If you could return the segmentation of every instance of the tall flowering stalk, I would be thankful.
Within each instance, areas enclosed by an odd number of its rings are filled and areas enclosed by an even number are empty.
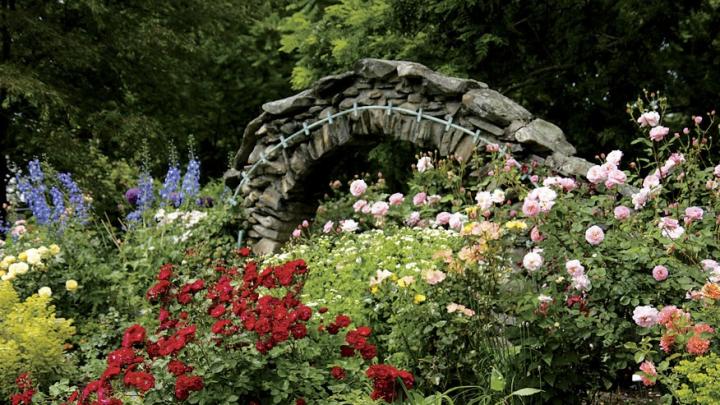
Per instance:
[[[193,156],[191,156],[182,184],[181,195],[181,201],[190,201],[199,194],[200,184],[199,185],[200,175],[200,162]]]
[[[171,164],[166,175],[162,188],[160,190],[160,196],[162,200],[161,205],[168,204],[172,205],[177,208],[182,203],[182,199],[180,193],[178,193],[178,189],[181,179],[181,174],[177,164]]]
[[[51,199],[53,207],[51,217],[51,221],[55,223],[59,222],[64,223],[65,206],[64,195],[57,187],[52,187],[50,190]]]
[[[70,215],[78,219],[81,223],[85,223],[87,221],[89,208],[86,204],[82,193],[76,182],[74,181],[69,173],[58,173],[58,179],[59,181],[68,194],[68,199],[70,204],[69,208],[71,209]]]
[[[153,187],[153,179],[147,171],[143,171],[138,182],[138,192],[136,204],[136,210],[127,215],[127,219],[132,222],[138,221],[142,218],[142,214],[149,208],[151,207],[154,200]]]

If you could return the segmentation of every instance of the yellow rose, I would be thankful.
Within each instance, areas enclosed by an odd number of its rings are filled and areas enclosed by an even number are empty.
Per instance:
[[[371,292],[372,294],[376,294],[377,293],[379,289],[377,285],[375,285],[371,287]]]
[[[29,268],[28,264],[23,262],[18,262],[11,265],[10,265],[8,269],[9,273],[22,275],[28,272]]]
[[[52,290],[48,287],[41,287],[38,291],[38,295],[41,297],[51,297],[52,295]]]
[[[419,304],[425,301],[426,300],[426,296],[422,294],[416,294],[413,301],[415,304]]]
[[[33,249],[29,249],[25,252],[26,256],[25,262],[26,261],[28,262],[27,263],[32,265],[36,265],[40,263],[42,259],[41,255],[38,249],[32,248]]]
[[[12,272],[8,272],[8,273],[1,276],[0,279],[3,281],[11,281],[15,279],[16,277],[16,273]]]
[[[505,225],[505,227],[511,230],[526,230],[528,226],[525,222],[518,220],[510,220],[512,221],[508,221]]]
[[[65,284],[66,288],[66,290],[70,292],[74,292],[78,287],[78,284],[76,280],[70,279],[71,280],[67,280]]]
[[[50,244],[49,250],[52,255],[57,255],[60,251],[60,247],[56,244],[52,244],[51,246]]]
[[[50,251],[47,247],[43,246],[42,246],[37,249],[37,250],[40,255],[44,258],[48,256],[50,252]]]
[[[23,251],[25,252],[21,252],[18,256],[18,259],[21,261],[26,261],[28,256],[27,251]]]

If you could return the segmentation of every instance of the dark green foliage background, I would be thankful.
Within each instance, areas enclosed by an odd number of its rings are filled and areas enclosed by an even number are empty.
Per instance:
[[[218,177],[225,168],[228,155],[238,148],[245,124],[259,113],[261,103],[286,96],[324,75],[349,69],[362,56],[415,60],[441,72],[480,79],[563,128],[580,153],[588,157],[611,148],[629,149],[632,128],[623,107],[643,89],[658,90],[670,97],[676,113],[701,114],[716,107],[720,90],[718,62],[720,43],[720,0],[688,1],[595,0],[591,1],[367,0],[181,0],[169,2],[78,0],[47,2],[32,0],[0,0],[0,17],[0,175],[7,175],[5,155],[18,164],[38,155],[57,168],[78,174],[82,187],[92,192],[98,210],[113,210],[138,170],[140,144],[146,139],[152,153],[151,169],[158,175],[163,174],[171,142],[183,152],[192,134],[206,176]]]

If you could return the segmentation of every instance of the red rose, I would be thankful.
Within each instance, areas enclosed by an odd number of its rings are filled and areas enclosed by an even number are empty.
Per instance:
[[[125,330],[122,342],[122,347],[128,348],[138,344],[142,344],[145,340],[146,336],[146,332],[144,328],[138,324],[134,324]]]
[[[351,320],[348,316],[344,315],[338,315],[335,320],[335,322],[339,328],[343,328],[349,326],[351,322]]]
[[[359,334],[364,337],[367,337],[371,335],[372,330],[370,327],[366,326],[361,326],[356,329]]]
[[[192,371],[193,367],[185,365],[184,363],[178,360],[173,359],[169,362],[167,367],[169,372],[176,376],[176,377],[187,373]]]
[[[155,380],[153,375],[146,372],[140,372],[128,371],[125,375],[123,381],[126,386],[132,386],[136,388],[140,391],[144,393],[146,392],[155,386]]]
[[[304,305],[299,305],[296,310],[296,311],[298,318],[304,321],[308,321],[311,317],[312,313],[312,310],[308,307]]]
[[[172,285],[169,281],[165,280],[161,280],[153,286],[147,291],[146,296],[147,299],[152,302],[155,302],[166,295],[169,291]]]
[[[340,349],[341,349],[341,357],[353,357],[355,353],[355,351],[353,347],[345,345],[342,345]]]
[[[181,401],[187,399],[191,391],[198,391],[202,390],[204,386],[203,379],[198,376],[189,376],[184,374],[177,377],[175,387],[175,397]]]
[[[215,306],[210,308],[209,311],[210,316],[214,318],[218,318],[224,314],[226,310],[226,308],[223,304],[219,304]]]
[[[318,310],[318,311],[320,314],[324,314],[324,313],[328,312],[328,308],[326,307],[320,307]]]
[[[243,247],[236,250],[237,254],[243,257],[247,257],[250,255],[251,251],[252,250],[248,247]]]
[[[295,405],[306,405],[306,401],[302,398],[298,398],[295,403]]]
[[[368,360],[370,360],[377,356],[377,351],[376,346],[369,344],[367,344],[362,347],[359,350],[363,359]]]
[[[161,267],[161,268],[157,277],[158,280],[168,280],[172,277],[172,273],[173,265],[171,264],[166,264]]]
[[[307,336],[307,329],[305,325],[303,324],[295,324],[292,328],[291,332],[292,332],[293,337],[296,339],[301,339]]]
[[[342,380],[346,378],[346,373],[344,369],[340,367],[336,366],[331,369],[331,374],[334,379],[338,380]]]

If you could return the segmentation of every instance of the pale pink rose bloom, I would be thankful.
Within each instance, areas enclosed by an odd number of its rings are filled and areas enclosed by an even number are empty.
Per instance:
[[[462,311],[463,314],[468,317],[471,317],[475,315],[475,311],[469,308],[463,308]]]
[[[375,276],[371,276],[369,286],[373,286],[381,284],[384,280],[392,276],[393,274],[392,272],[382,269],[384,270],[377,270]]]
[[[487,153],[488,152],[491,153],[498,152],[500,147],[499,146],[498,144],[492,143],[491,144],[487,144],[485,148]]]
[[[619,165],[623,156],[623,152],[619,150],[614,150],[608,154],[606,158],[606,161],[615,165]]]
[[[543,264],[543,259],[541,255],[535,251],[531,251],[526,254],[523,259],[523,267],[529,271],[533,272],[539,269]]]
[[[547,187],[551,187],[559,184],[560,178],[559,176],[550,176],[552,177],[548,177],[543,180],[543,186]]]
[[[673,321],[674,316],[678,310],[677,306],[671,305],[666,305],[661,310],[658,315],[658,323],[666,327],[670,326]]]
[[[614,214],[615,218],[619,220],[623,220],[627,219],[630,215],[631,212],[629,208],[624,206],[619,206],[614,209]]]
[[[404,197],[402,193],[394,193],[389,197],[389,201],[390,205],[400,205],[404,202]]]
[[[583,274],[573,278],[572,285],[573,288],[580,291],[585,291],[589,289],[591,285],[590,279],[585,275]]]
[[[720,178],[720,164],[718,165],[714,168],[714,175],[719,178]]]
[[[476,195],[475,199],[477,203],[477,204],[482,210],[486,210],[493,206],[493,200],[492,195],[490,192],[484,191],[479,191]]]
[[[462,214],[458,213],[453,213],[449,219],[448,223],[450,227],[450,228],[458,230],[461,229],[464,222],[464,218]]]
[[[694,123],[698,125],[702,122],[703,118],[700,116],[695,116],[693,119]]]
[[[506,197],[506,195],[504,191],[500,189],[495,189],[492,194],[491,199],[493,203],[500,204],[504,202]]]
[[[364,193],[367,189],[367,184],[362,180],[356,180],[351,183],[350,187],[350,191],[353,196],[358,197]]]
[[[549,187],[541,187],[533,189],[528,195],[528,198],[536,200],[542,202],[550,202],[554,201],[557,197],[557,193]]]
[[[526,198],[523,203],[522,210],[525,215],[529,217],[532,217],[538,215],[540,211],[540,207],[537,201]]]
[[[683,127],[682,133],[686,135],[690,133],[690,129],[686,127],[684,129]]]
[[[365,200],[361,200],[363,199],[357,201],[353,204],[353,208],[355,212],[361,212],[368,204],[369,203]]]
[[[438,195],[434,194],[436,195],[431,195],[427,197],[427,203],[430,205],[432,205],[440,202],[442,198],[440,195]]]
[[[438,213],[435,220],[438,225],[447,225],[452,215],[451,213],[447,212],[442,212]]]
[[[667,279],[669,274],[668,270],[665,266],[661,265],[658,265],[653,268],[652,272],[653,278],[657,281],[663,281]]]
[[[333,230],[334,224],[334,222],[332,221],[327,221],[323,227],[323,233],[329,233]]]
[[[415,282],[415,278],[412,276],[405,276],[398,279],[398,284],[403,284],[406,286],[408,286],[414,283]]]
[[[712,179],[711,179],[706,182],[706,189],[711,190],[713,190],[718,187],[718,182]]]
[[[567,262],[566,263],[566,269],[569,275],[573,277],[578,277],[585,274],[584,273],[585,267],[581,264],[579,260],[571,260]]]
[[[533,175],[529,177],[531,178],[530,179],[531,183],[536,184],[537,184],[539,180],[539,176],[537,175]]]
[[[416,165],[417,166],[418,172],[422,173],[426,171],[426,170],[433,169],[434,167],[432,163],[432,161],[430,157],[425,156],[419,159]]]
[[[405,223],[409,226],[413,227],[413,226],[417,225],[420,220],[420,213],[416,211],[413,211],[408,217],[405,221]]]
[[[372,206],[368,203],[363,206],[361,210],[362,213],[367,214],[371,213]]]
[[[658,113],[654,111],[646,112],[641,115],[637,121],[642,128],[647,126],[654,127],[658,125],[660,121],[660,117]]]
[[[426,282],[431,285],[435,285],[441,282],[446,278],[446,274],[444,272],[437,270],[431,270],[433,271],[429,271],[425,272],[423,277]]]
[[[698,221],[702,220],[704,213],[704,212],[702,208],[693,206],[694,207],[690,207],[686,208],[684,220],[685,224],[688,224],[694,221]]]
[[[684,232],[684,227],[680,226],[678,220],[668,217],[663,217],[660,221],[659,226],[662,231],[662,235],[671,239],[676,239],[680,237]]]
[[[537,227],[538,226],[534,226],[531,230],[530,234],[532,242],[538,243],[544,240],[545,236],[541,234],[541,233]]]
[[[295,229],[292,233],[292,237],[295,238],[299,238],[301,236],[302,232],[300,229]]]
[[[307,220],[303,220],[302,225],[303,228],[309,228],[310,225],[308,221]]]
[[[16,226],[22,225],[26,225],[27,221],[23,219],[19,220],[17,220],[12,224]]]
[[[12,228],[11,232],[11,236],[16,237],[16,238],[21,236],[25,234],[27,231],[26,227],[23,225],[17,225]]]
[[[653,174],[649,174],[651,175],[646,176],[643,181],[643,188],[650,189],[654,188],[660,184],[660,179],[657,175]]]
[[[351,233],[356,231],[359,227],[359,224],[355,221],[351,219],[346,220],[340,221],[340,226],[342,231]]]
[[[684,162],[685,162],[684,154],[680,153],[672,153],[669,158],[669,160],[673,161],[675,164],[675,165],[679,165]]]
[[[624,172],[620,170],[614,170],[610,172],[609,171],[607,179],[605,182],[605,186],[608,188],[612,188],[616,185],[620,185],[624,184],[627,178]]]
[[[512,157],[508,155],[505,162],[504,169],[506,171],[508,171],[515,167],[515,168],[519,168],[520,164]]]
[[[701,265],[702,265],[704,271],[711,271],[715,269],[720,267],[720,266],[717,261],[710,259],[705,259],[701,261]]]
[[[459,309],[460,305],[455,303],[449,303],[446,308],[448,313],[453,313],[457,311]]]
[[[659,314],[658,310],[651,306],[639,306],[634,309],[633,314],[633,319],[638,326],[645,327],[651,327],[657,324]]]
[[[639,210],[645,206],[650,197],[650,189],[644,188],[637,193],[632,194],[631,198],[634,205],[634,210]]]
[[[383,201],[379,201],[372,204],[371,211],[372,215],[373,215],[377,217],[381,217],[386,215],[389,209],[389,204]]]
[[[416,194],[413,198],[413,203],[416,207],[417,206],[423,205],[427,203],[427,195],[425,192],[421,192]]]
[[[590,182],[594,184],[598,184],[605,181],[607,177],[607,174],[600,165],[595,165],[590,168],[587,173],[586,177]]]
[[[601,168],[604,172],[606,178],[612,172],[618,170],[617,165],[616,165],[611,162],[606,162],[600,166]]]
[[[577,185],[575,180],[571,178],[561,178],[559,182],[560,186],[562,187],[564,191],[568,192],[573,190],[577,188]]]
[[[585,233],[585,237],[586,241],[592,245],[598,245],[603,242],[605,236],[603,231],[598,225],[593,225],[587,229]]]
[[[665,137],[669,132],[669,128],[661,126],[657,126],[653,128],[652,128],[649,133],[650,139],[656,142],[660,141],[665,138]]]

